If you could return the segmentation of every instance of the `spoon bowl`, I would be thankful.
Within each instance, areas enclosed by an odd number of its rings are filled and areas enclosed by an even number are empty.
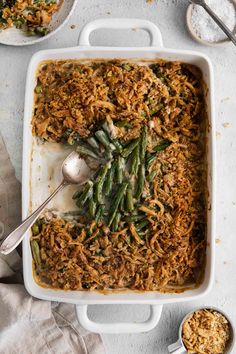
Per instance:
[[[85,161],[85,160],[80,158],[77,152],[72,152],[64,161],[62,165],[62,174],[65,182],[69,184],[77,184],[81,185],[87,182],[88,180],[91,176],[91,170]]]

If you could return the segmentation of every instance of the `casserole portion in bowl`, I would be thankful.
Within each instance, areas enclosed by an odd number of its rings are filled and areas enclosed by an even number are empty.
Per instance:
[[[51,22],[53,14],[58,11],[61,5],[63,0],[58,1],[56,0],[49,0],[31,1],[27,0],[23,1],[17,0],[0,0],[0,31],[4,30],[11,27],[15,27],[25,32],[28,36],[37,35],[43,36],[49,33],[49,28],[46,26]]]
[[[43,149],[47,149],[48,144],[69,144],[83,157],[96,163],[94,175],[89,182],[74,193],[75,209],[66,213],[51,211],[46,213],[32,228],[31,246],[34,260],[35,280],[42,286],[66,290],[93,290],[102,292],[131,290],[138,291],[180,292],[199,285],[204,276],[206,245],[207,190],[206,129],[207,122],[202,73],[196,66],[175,61],[159,60],[150,61],[104,60],[56,60],[43,62],[38,69],[33,120],[33,133],[38,137]]]

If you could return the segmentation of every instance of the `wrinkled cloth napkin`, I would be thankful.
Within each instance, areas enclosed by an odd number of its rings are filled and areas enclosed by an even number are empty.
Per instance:
[[[43,301],[31,297],[24,288],[21,269],[21,258],[17,251],[13,251],[9,256],[0,255],[0,354],[75,354],[104,354],[105,352],[100,336],[86,331],[79,324],[76,318],[74,305],[53,302]],[[21,187],[15,176],[15,173],[1,135],[0,136],[0,240],[21,221]]]

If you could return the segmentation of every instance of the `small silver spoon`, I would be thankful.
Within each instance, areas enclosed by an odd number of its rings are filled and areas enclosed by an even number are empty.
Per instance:
[[[232,32],[230,30],[223,22],[211,9],[206,3],[205,0],[189,0],[191,3],[202,6],[205,10],[212,18],[222,30],[228,37],[233,43],[235,46],[236,44],[236,38]]]
[[[80,158],[77,152],[72,152],[64,161],[62,165],[62,171],[63,179],[61,183],[51,195],[47,199],[44,203],[27,218],[12,232],[5,238],[0,247],[0,252],[6,255],[13,251],[23,239],[25,234],[48,204],[56,195],[60,191],[70,184],[76,184],[81,185],[88,181],[91,176],[91,170],[86,163],[85,160]]]

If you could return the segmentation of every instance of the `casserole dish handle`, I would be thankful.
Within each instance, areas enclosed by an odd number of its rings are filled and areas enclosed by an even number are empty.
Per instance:
[[[117,18],[108,19],[107,17],[103,19],[98,19],[88,23],[81,30],[78,42],[78,46],[91,46],[89,39],[91,33],[96,30],[99,29],[142,29],[148,32],[151,40],[150,43],[151,46],[159,47],[163,46],[162,36],[160,31],[158,27],[153,23],[147,20],[141,19]]]
[[[149,317],[145,322],[137,323],[132,322],[102,323],[94,322],[88,318],[87,309],[88,305],[76,305],[76,311],[78,320],[82,327],[91,332],[98,333],[114,334],[129,333],[134,333],[147,332],[153,329],[158,323],[160,319],[162,311],[162,305],[151,305],[150,313]]]

